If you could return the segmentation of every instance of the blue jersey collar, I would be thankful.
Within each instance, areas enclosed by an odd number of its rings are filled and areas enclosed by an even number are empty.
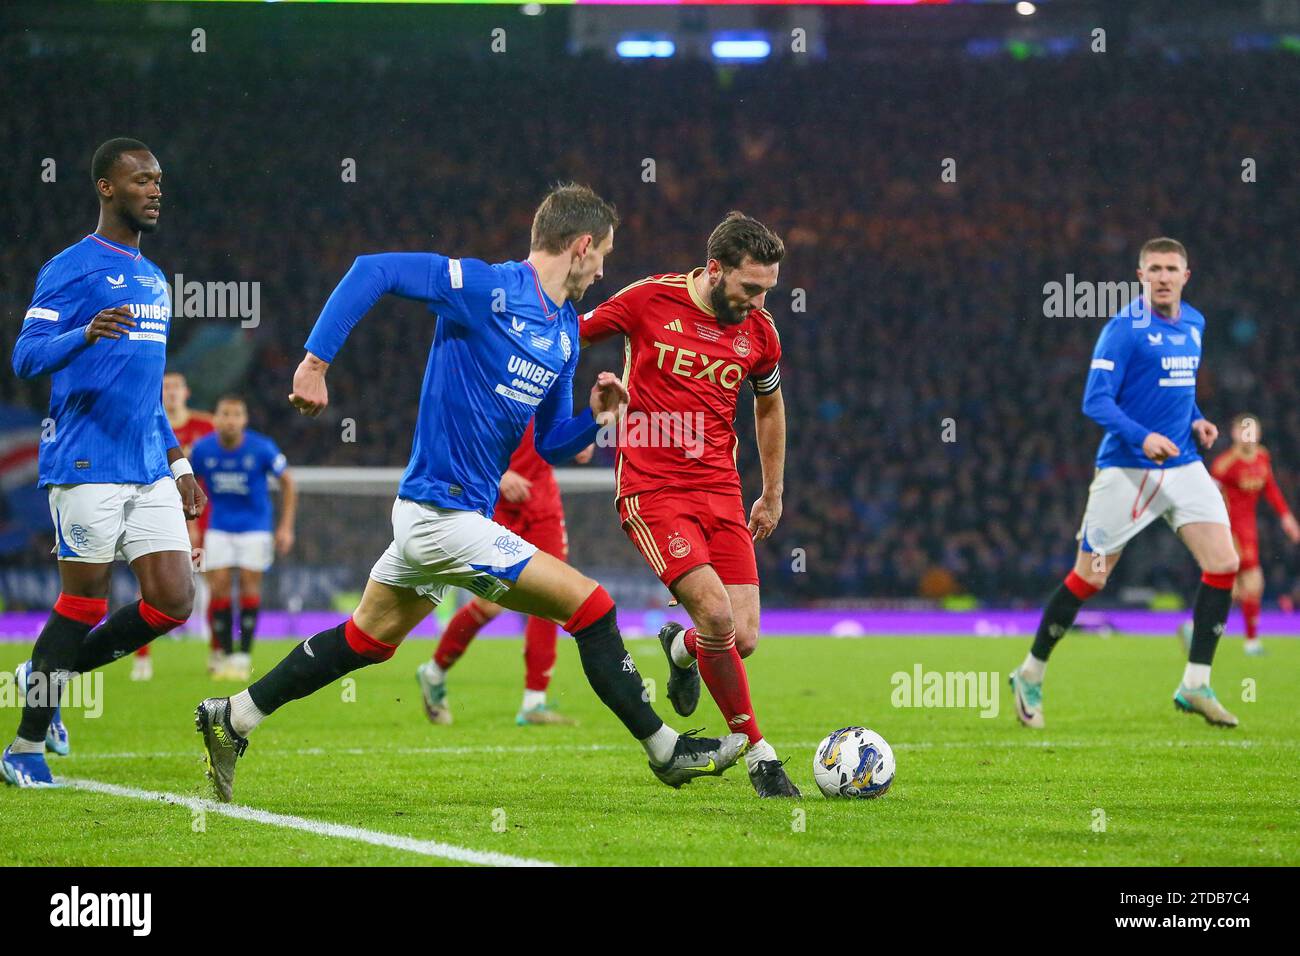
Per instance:
[[[141,259],[142,255],[139,249],[127,246],[105,238],[96,233],[92,233],[87,237],[96,243],[113,251],[130,257],[135,260]]]
[[[563,305],[555,305],[545,292],[540,281],[540,277],[534,265],[525,259],[524,263],[530,270],[534,280],[536,290],[543,310],[544,318],[548,321],[554,320],[562,309]]]

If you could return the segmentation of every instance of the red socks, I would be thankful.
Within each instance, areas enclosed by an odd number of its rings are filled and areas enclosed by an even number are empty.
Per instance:
[[[525,626],[524,641],[524,655],[526,671],[525,688],[531,691],[547,691],[556,661],[558,628],[554,622],[536,617],[529,617]],[[459,659],[488,620],[472,601],[455,614],[448,624],[433,655],[433,661],[444,671],[449,670]],[[591,596],[597,600],[585,602],[583,608],[591,604],[593,608],[600,608],[604,602],[599,598],[604,589],[599,589]],[[585,613],[581,607],[575,619]],[[607,612],[605,608],[595,619]]]
[[[594,624],[606,615],[615,606],[612,598],[603,587],[598,585],[584,601],[570,619],[565,623],[564,628],[566,632],[572,635]]]
[[[1258,636],[1258,630],[1261,607],[1261,601],[1257,598],[1243,599],[1239,602],[1241,607],[1245,624],[1246,640],[1255,640]]]
[[[684,637],[688,650],[694,648],[700,675],[727,722],[729,731],[746,734],[751,744],[762,740],[762,734],[754,717],[746,671],[735,645],[735,629],[719,637],[701,634],[694,628],[690,628]]]
[[[141,599],[138,603],[138,607],[140,615],[145,624],[159,636],[182,625],[185,621],[169,616]]]
[[[1064,580],[1064,585],[1080,602],[1084,602],[1097,593],[1098,589],[1087,582],[1072,569]]]
[[[475,604],[471,601],[451,618],[431,659],[444,671],[451,668],[467,649],[470,643],[487,621],[478,610]]]
[[[344,635],[347,645],[358,655],[372,662],[381,662],[386,661],[392,657],[397,649],[397,645],[386,644],[377,640],[359,628],[351,617],[344,624]]]
[[[64,617],[88,627],[94,627],[107,614],[107,599],[97,598],[79,597],[60,593],[52,610]]]
[[[526,671],[525,690],[545,692],[548,688],[557,657],[557,646],[558,626],[552,621],[536,617],[529,617],[525,628],[524,641],[524,655]]]

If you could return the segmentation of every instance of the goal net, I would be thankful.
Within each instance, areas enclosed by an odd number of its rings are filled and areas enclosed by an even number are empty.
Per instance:
[[[292,472],[299,490],[295,545],[289,556],[277,559],[266,580],[263,599],[267,606],[293,611],[330,609],[350,613],[363,588],[372,566],[391,541],[391,510],[403,469],[386,467],[293,467]],[[668,595],[621,530],[613,502],[614,483],[612,469],[596,468],[557,468],[555,472],[563,496],[568,534],[570,563],[603,584],[622,608],[664,607]],[[468,597],[455,590],[449,592],[447,605],[457,605]]]

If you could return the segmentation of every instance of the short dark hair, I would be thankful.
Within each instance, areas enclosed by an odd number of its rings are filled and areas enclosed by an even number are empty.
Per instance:
[[[1176,253],[1183,258],[1184,264],[1189,261],[1187,251],[1184,245],[1176,239],[1165,237],[1158,237],[1145,241],[1139,252],[1139,267],[1143,263],[1148,253]]]
[[[152,152],[147,145],[136,139],[124,137],[118,137],[106,141],[97,148],[92,159],[92,182],[97,184],[100,179],[107,178],[113,167],[123,153],[139,151]]]
[[[782,241],[773,231],[757,220],[739,211],[731,211],[713,231],[708,239],[706,254],[708,259],[716,259],[729,269],[739,267],[746,256],[763,265],[780,263],[786,250]]]
[[[242,394],[231,392],[220,395],[213,406],[214,411],[222,404],[228,402],[242,404],[247,410],[247,403]]]
[[[575,238],[590,233],[598,243],[620,222],[614,206],[599,196],[589,187],[572,183],[563,183],[553,187],[536,210],[531,230],[531,249],[555,254],[562,252]]]

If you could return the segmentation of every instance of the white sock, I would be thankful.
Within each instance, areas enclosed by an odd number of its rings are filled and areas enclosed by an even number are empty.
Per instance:
[[[242,736],[246,736],[264,720],[266,716],[254,704],[247,690],[234,694],[230,699],[230,721],[234,730]]]
[[[1031,683],[1039,683],[1043,682],[1047,662],[1038,659],[1030,652],[1026,657],[1020,668],[1020,676],[1025,680]]]
[[[1189,689],[1198,689],[1208,686],[1210,682],[1211,666],[1206,664],[1197,664],[1189,662],[1186,666],[1182,682],[1183,686]]]
[[[546,705],[547,700],[547,695],[546,691],[537,691],[525,689],[523,696],[522,710],[526,711]]]
[[[686,648],[684,637],[685,631],[683,630],[676,634],[671,645],[670,654],[673,662],[676,666],[685,668],[690,666],[696,660],[691,657]]]
[[[745,761],[750,772],[756,771],[759,761],[779,759],[775,750],[765,739],[761,739],[756,743],[751,744],[745,755]]]
[[[679,734],[665,723],[656,733],[640,741],[652,762],[658,765],[666,764],[672,757]]]
[[[44,740],[37,742],[32,742],[20,737],[16,737],[9,749],[12,754],[20,754],[35,753],[44,754],[46,749]]]
[[[445,683],[446,671],[434,660],[430,659],[426,665],[426,673],[430,681],[437,684]]]

